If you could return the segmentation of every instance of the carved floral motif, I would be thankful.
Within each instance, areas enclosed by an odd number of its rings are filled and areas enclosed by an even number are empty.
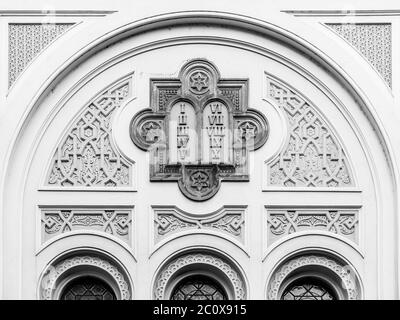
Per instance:
[[[93,100],[81,113],[70,128],[55,152],[47,181],[47,185],[61,187],[127,187],[131,185],[131,164],[121,156],[114,145],[111,137],[112,131],[111,125],[114,114],[116,110],[129,95],[130,80],[123,80],[118,84],[105,91]]]
[[[278,158],[269,164],[268,184],[276,186],[293,187],[346,187],[354,185],[353,179],[350,172],[347,158],[343,149],[324,119],[320,116],[310,102],[292,89],[267,75],[267,88],[268,96],[276,101],[285,114],[289,130],[289,138],[283,150],[280,154]]]

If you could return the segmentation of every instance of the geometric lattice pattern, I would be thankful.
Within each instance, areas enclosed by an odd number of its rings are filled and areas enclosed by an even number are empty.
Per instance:
[[[218,283],[207,277],[199,276],[195,276],[184,279],[175,289],[171,297],[171,300],[228,300],[223,290]]]
[[[381,75],[387,84],[391,87],[392,85],[392,27],[390,23],[380,23],[376,24],[364,23],[345,23],[343,24],[331,23],[326,24],[345,39],[369,61]]]
[[[300,279],[302,281],[293,284],[287,289],[285,291],[282,295],[281,300],[336,300],[334,295],[330,291],[327,287],[312,280]]]
[[[72,23],[60,24],[48,24],[36,23],[24,24],[21,23],[17,24],[9,24],[8,28],[9,32],[9,87],[13,84],[16,79],[30,62],[46,47],[58,37],[66,31],[69,27],[73,25]]]
[[[124,100],[128,97],[130,90],[130,81],[126,79],[115,86],[105,91],[88,104],[73,124],[62,141],[55,152],[47,181],[47,185],[62,187],[123,187],[131,185],[131,165],[127,160],[123,159],[117,151],[112,140],[112,130],[111,125],[115,111]]]
[[[268,97],[273,99],[284,112],[283,112],[287,121],[289,138],[283,150],[278,157],[269,164],[268,177],[268,184],[271,185],[289,187],[348,187],[353,185],[353,179],[351,176],[346,156],[339,142],[326,122],[307,99],[288,86],[267,75],[267,93]]]
[[[108,284],[101,280],[93,277],[80,277],[70,282],[64,290],[61,296],[61,300],[116,300],[115,294]]]

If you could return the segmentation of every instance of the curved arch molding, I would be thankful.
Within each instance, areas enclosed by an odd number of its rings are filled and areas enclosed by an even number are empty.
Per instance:
[[[309,266],[317,266],[331,270],[340,278],[342,282],[341,284],[345,289],[348,300],[355,300],[359,298],[359,293],[357,287],[357,279],[353,270],[348,266],[342,264],[332,259],[319,255],[306,255],[291,259],[279,267],[274,273],[273,277],[272,277],[268,287],[268,299],[273,300],[279,299],[278,293],[281,285],[288,275],[297,269]]]
[[[211,254],[197,253],[189,253],[178,257],[169,262],[162,268],[157,277],[154,286],[154,298],[158,300],[166,299],[165,294],[170,279],[181,269],[187,266],[197,264],[208,265],[216,268],[223,272],[230,281],[234,289],[234,294],[235,300],[242,300],[246,299],[246,290],[244,281],[239,273],[224,259]]]
[[[106,272],[118,285],[120,296],[122,300],[129,300],[131,296],[129,282],[117,266],[110,262],[99,257],[91,255],[80,255],[62,260],[62,261],[48,267],[44,273],[41,282],[41,298],[45,300],[49,300],[53,299],[53,292],[56,290],[57,282],[67,272],[73,268],[80,267],[93,267],[98,268]]]

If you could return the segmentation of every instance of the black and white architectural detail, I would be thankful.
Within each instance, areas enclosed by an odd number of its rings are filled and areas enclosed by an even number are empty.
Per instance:
[[[132,239],[132,207],[94,207],[90,208],[86,207],[41,207],[41,223],[42,243],[46,242],[54,237],[73,232],[101,232],[118,238],[131,245]]]
[[[266,141],[268,134],[268,120],[258,111],[248,108],[247,101],[248,79],[221,79],[218,69],[209,61],[202,59],[193,59],[183,66],[177,79],[151,79],[151,108],[140,111],[132,120],[130,130],[132,140],[139,148],[150,152],[150,181],[177,181],[180,189],[185,196],[192,200],[201,201],[211,198],[219,190],[221,181],[249,181],[248,162],[248,152],[260,148]]]
[[[355,300],[360,299],[360,289],[358,277],[353,268],[339,259],[318,253],[319,254],[306,254],[290,258],[282,263],[274,272],[270,280],[267,291],[267,299],[272,300],[287,299],[286,295],[293,288],[293,284],[297,284],[300,280],[302,287],[306,286],[311,290],[317,283],[325,285],[317,291],[323,291],[332,292],[330,300],[336,299],[343,300]],[[310,298],[305,296],[302,298]],[[299,290],[303,292],[300,287]]]
[[[358,244],[359,224],[359,210],[354,208],[317,208],[313,207],[305,208],[294,208],[267,208],[267,221],[268,243],[269,245],[281,238],[300,232],[314,232],[318,231],[327,232],[344,237]]]
[[[245,240],[245,211],[247,206],[225,206],[214,212],[204,215],[199,215],[191,214],[180,209],[175,206],[153,206],[154,216],[154,241],[156,243],[175,234],[181,233],[187,231],[204,230],[212,231],[228,235],[242,242]]]
[[[119,187],[123,188],[132,187],[132,163],[128,160],[118,151],[112,138],[112,122],[117,110],[129,97],[131,93],[131,76],[111,85],[93,99],[86,105],[65,134],[54,153],[45,184],[47,188],[98,188],[107,189]]]
[[[65,293],[65,287],[72,281],[76,282],[81,277],[84,284],[88,277],[94,277],[106,283],[107,287],[112,288],[114,296],[120,300],[130,300],[132,295],[131,292],[131,286],[125,272],[113,261],[96,253],[88,253],[86,254],[79,254],[67,257],[49,265],[42,275],[40,289],[40,299],[47,300],[60,299]]]
[[[246,286],[243,278],[239,271],[231,262],[215,253],[199,252],[189,252],[191,253],[182,254],[174,258],[165,264],[158,273],[157,277],[154,284],[154,299],[161,300],[169,299],[173,297],[183,280],[187,278],[189,279],[195,275],[202,275],[217,283],[218,287],[222,287],[226,295],[229,300],[241,300],[246,299]]]
[[[288,137],[283,149],[278,156],[268,164],[268,185],[279,187],[324,187],[331,188],[350,187],[354,186],[354,182],[347,157],[341,143],[330,126],[311,101],[287,84],[265,73],[267,97],[276,103],[283,112],[288,126]]]

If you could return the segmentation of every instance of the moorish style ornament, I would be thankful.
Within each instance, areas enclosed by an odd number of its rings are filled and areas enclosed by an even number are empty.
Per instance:
[[[359,299],[358,284],[357,286],[358,280],[350,266],[344,264],[330,258],[320,255],[306,255],[304,256],[296,257],[286,262],[278,269],[274,273],[269,284],[268,295],[268,300],[275,300],[280,299],[279,294],[280,287],[286,278],[297,271],[298,269],[313,266],[317,267],[322,270],[326,269],[335,274],[340,280],[340,284],[348,300],[354,300]]]
[[[170,298],[166,296],[167,288],[176,274],[178,274],[187,267],[203,265],[206,269],[215,269],[223,273],[225,278],[229,281],[233,290],[233,299],[238,300],[242,300],[246,299],[246,289],[244,281],[239,272],[224,259],[214,255],[205,253],[198,253],[194,252],[179,256],[171,261],[162,268],[156,279],[154,286],[154,298],[157,300],[164,300]]]
[[[319,114],[312,102],[288,85],[266,74],[267,96],[275,102],[284,113],[289,128],[289,137],[282,152],[268,165],[268,184],[273,186],[286,187],[326,187],[330,188],[354,186],[354,180],[352,176],[347,156],[339,141],[325,119]]]
[[[50,170],[48,174],[46,184],[51,187],[61,188],[68,187],[99,188],[128,187],[132,186],[132,164],[119,153],[112,139],[112,122],[116,111],[122,103],[126,101],[130,95],[131,76],[115,83],[93,99],[82,111],[72,124],[54,153]]]
[[[55,208],[43,208],[41,211],[42,237],[42,243],[56,236],[73,231],[99,231],[119,238],[128,243],[130,243],[132,223],[132,209],[128,208],[116,208],[112,207],[106,208]]]
[[[248,108],[247,103],[248,79],[220,79],[219,71],[212,63],[203,59],[194,59],[185,64],[181,70],[178,79],[151,79],[151,108],[140,111],[132,120],[130,130],[131,138],[137,147],[150,152],[150,181],[177,181],[180,189],[186,197],[193,200],[202,201],[211,198],[219,189],[221,181],[248,181],[248,151],[259,149],[267,140],[268,126],[266,118],[256,110]]]
[[[358,241],[358,209],[310,209],[304,208],[306,209],[269,209],[267,213],[268,233],[268,240],[271,244],[282,237],[298,232],[309,230],[320,230],[329,232],[343,236],[357,243]]]
[[[227,234],[242,242],[244,241],[245,225],[245,206],[224,206],[218,210],[200,217],[186,212],[174,206],[153,206],[154,214],[155,231],[154,238],[155,242],[158,242],[169,236],[183,231],[200,229],[203,230],[211,230]]]
[[[54,295],[57,288],[57,285],[65,276],[70,274],[72,269],[85,269],[85,268],[102,270],[104,272],[116,283],[119,291],[119,299],[124,300],[129,300],[131,297],[131,289],[128,281],[126,277],[116,265],[109,261],[94,255],[81,255],[79,256],[75,256],[66,259],[54,265],[49,265],[45,271],[41,281],[41,299],[46,300],[51,300],[56,298]]]

